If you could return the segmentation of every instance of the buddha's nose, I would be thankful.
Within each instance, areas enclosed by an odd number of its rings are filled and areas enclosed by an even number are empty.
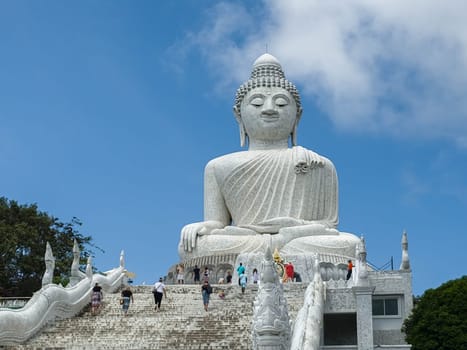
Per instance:
[[[274,104],[272,100],[271,99],[267,99],[264,104],[263,107],[262,113],[268,115],[276,114],[277,112],[274,107]]]

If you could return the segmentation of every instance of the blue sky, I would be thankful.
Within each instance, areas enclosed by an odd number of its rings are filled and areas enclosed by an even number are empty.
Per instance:
[[[96,252],[95,265],[103,271],[117,266],[121,249],[125,249],[127,268],[137,274],[135,283],[152,283],[178,261],[177,246],[182,226],[203,219],[203,168],[210,158],[240,150],[237,125],[232,112],[235,90],[249,75],[253,61],[266,50],[280,60],[288,78],[300,89],[304,111],[298,133],[298,143],[333,160],[339,175],[340,230],[366,237],[369,261],[380,267],[393,256],[396,268],[400,265],[402,231],[407,229],[415,295],[466,273],[465,264],[467,241],[467,31],[466,2],[405,1],[197,1],[18,1],[0,1],[0,195],[24,203],[37,203],[40,209],[68,222],[75,215],[83,221],[81,233],[91,235],[105,253]]]

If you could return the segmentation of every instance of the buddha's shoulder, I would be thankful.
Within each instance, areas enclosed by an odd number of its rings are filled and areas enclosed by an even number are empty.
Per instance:
[[[246,161],[250,160],[258,156],[264,155],[266,153],[277,153],[278,155],[286,151],[292,158],[292,156],[300,158],[306,154],[308,158],[318,160],[326,164],[332,164],[331,160],[313,151],[300,146],[296,146],[283,150],[272,150],[250,151],[251,150],[242,151],[226,154],[213,159],[208,162],[207,167],[228,165],[242,163]]]
[[[255,156],[254,152],[250,151],[240,151],[220,156],[209,161],[206,166],[206,169],[230,168],[242,163],[254,157]]]
[[[329,158],[328,158],[313,151],[300,146],[296,146],[292,148],[298,154],[306,154],[307,156],[306,158],[319,162],[325,167],[335,168],[332,162]]]
[[[289,153],[291,158],[300,161],[300,159],[306,160],[307,162],[312,161],[321,163],[326,168],[334,168],[333,163],[327,158],[313,151],[307,149],[300,146],[295,147],[284,150],[241,151],[228,154],[210,160],[206,166],[206,170],[215,172],[222,171],[228,171],[233,169],[242,164],[266,153],[276,153],[279,155],[285,152]]]

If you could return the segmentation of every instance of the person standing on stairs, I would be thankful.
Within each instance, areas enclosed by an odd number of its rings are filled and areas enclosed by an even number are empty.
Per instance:
[[[199,284],[200,282],[200,269],[196,264],[193,270],[194,278],[194,282],[195,284]]]
[[[203,300],[204,308],[206,312],[208,311],[208,307],[209,303],[210,295],[212,292],[212,288],[208,280],[205,280],[201,288],[202,296]]]
[[[91,299],[91,313],[93,316],[97,314],[99,310],[103,298],[102,287],[97,283],[95,283],[95,285],[92,290]]]
[[[239,283],[241,287],[242,294],[246,293],[245,292],[247,281],[247,277],[245,273],[242,273],[239,278]]]
[[[238,268],[237,266],[237,270],[236,270],[239,277],[238,282],[239,285],[241,285],[240,280],[240,276],[243,274],[245,274],[245,268],[242,263],[243,262],[240,262]]]
[[[259,278],[259,274],[257,269],[255,267],[253,270],[253,282],[254,284],[258,284]]]
[[[156,282],[152,291],[154,295],[155,303],[156,304],[154,309],[157,311],[160,311],[160,309],[162,298],[164,295],[166,299],[167,298],[165,285],[163,282],[162,276],[157,283]]]
[[[352,262],[352,260],[348,260],[347,274],[346,279],[347,280],[349,280],[351,278],[352,272],[354,266]]]
[[[227,274],[226,278],[226,282],[227,284],[231,284],[232,282],[232,275],[230,271],[228,271]]]
[[[184,266],[183,264],[179,264],[177,267],[176,271],[177,273],[177,280],[178,284],[184,284]]]
[[[205,281],[209,281],[209,278],[210,272],[207,266],[206,266],[203,273],[203,282]]]
[[[285,280],[287,282],[293,282],[294,280],[294,267],[292,263],[290,261],[286,263],[285,268],[285,275],[286,273]]]
[[[130,303],[130,300],[133,304],[134,303],[133,294],[130,289],[130,287],[126,287],[121,293],[122,301],[122,310],[125,316],[127,316]]]

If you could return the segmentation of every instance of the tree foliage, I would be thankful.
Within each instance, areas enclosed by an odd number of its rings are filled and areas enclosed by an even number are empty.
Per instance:
[[[452,350],[467,349],[467,303],[465,299],[467,295],[467,275],[458,279],[449,281],[437,288],[427,290],[420,298],[414,307],[412,315],[404,322],[403,330],[406,334],[406,341],[412,345],[412,350]]]
[[[92,238],[79,233],[78,228],[83,224],[74,216],[70,223],[65,223],[46,213],[39,211],[36,204],[26,205],[21,205],[4,197],[0,197],[0,296],[31,296],[34,291],[40,290],[45,267],[44,258],[46,246],[46,241],[50,243],[55,259],[54,283],[68,284],[73,256],[72,249],[75,238],[80,246],[81,255],[80,264],[85,267],[87,257],[93,254],[91,247],[99,249],[92,244]]]

